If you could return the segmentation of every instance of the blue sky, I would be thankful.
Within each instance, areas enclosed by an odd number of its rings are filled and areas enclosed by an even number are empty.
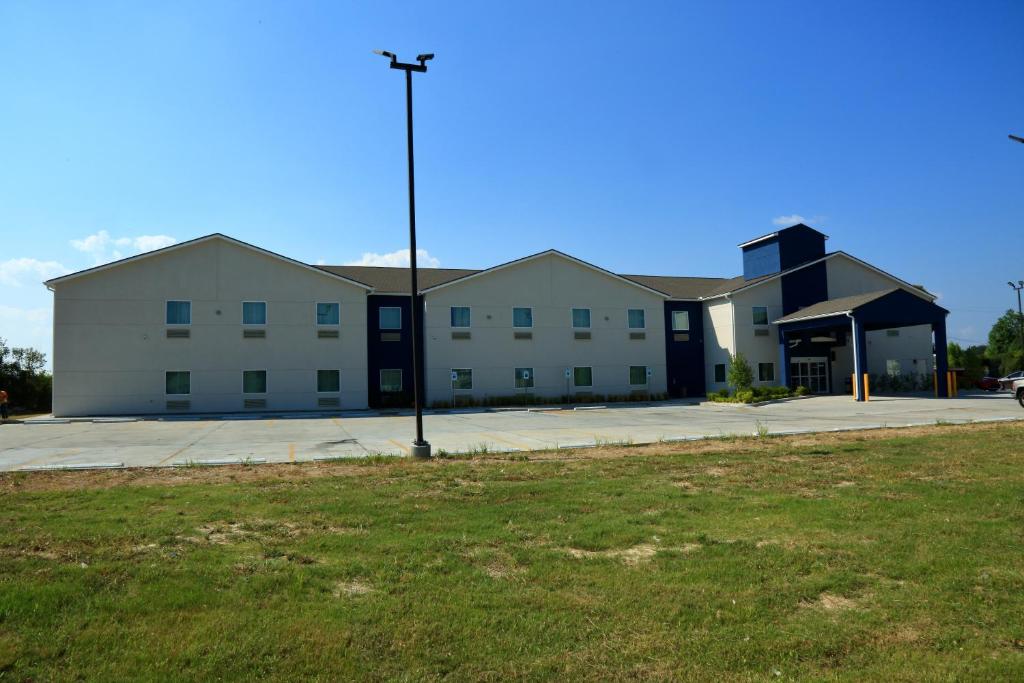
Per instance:
[[[432,50],[438,57],[416,83],[418,237],[431,262],[450,267],[483,267],[552,247],[619,272],[732,277],[740,271],[739,243],[797,215],[831,236],[829,244],[940,293],[940,303],[950,309],[949,335],[962,342],[983,341],[993,320],[1015,301],[1005,281],[1024,277],[1023,145],[1008,141],[1007,133],[1024,134],[1024,40],[1024,2],[763,2],[499,3],[195,2],[54,3],[6,1],[0,13],[0,338],[50,351],[50,295],[38,282],[46,277],[216,230],[310,263],[371,262],[407,246],[403,82],[372,49],[391,49],[406,58]]]

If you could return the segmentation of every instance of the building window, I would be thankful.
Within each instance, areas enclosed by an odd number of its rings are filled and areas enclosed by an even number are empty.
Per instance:
[[[400,369],[382,369],[380,372],[380,391],[383,393],[397,393],[402,392],[402,377],[403,371]]]
[[[768,309],[764,306],[756,306],[752,308],[753,325],[765,325],[769,324],[768,317]]]
[[[648,384],[647,366],[629,366],[629,383],[633,386],[643,386]]]
[[[534,388],[534,377],[533,368],[515,368],[514,374],[515,380],[515,388],[518,389]]]
[[[513,310],[513,327],[528,328],[532,328],[533,326],[532,308],[526,307],[515,307]]]
[[[191,322],[191,301],[166,301],[166,324],[171,325],[189,325]]]
[[[340,324],[340,303],[316,303],[316,321],[317,325],[336,325]]]
[[[900,333],[899,329],[890,329],[886,331],[886,333],[888,337],[899,337]]]
[[[774,363],[758,363],[758,378],[760,382],[775,382],[775,376]]]
[[[243,393],[266,393],[267,387],[267,372],[263,370],[248,370],[243,372]]]
[[[473,388],[472,379],[472,369],[452,369],[452,385],[454,390],[470,390]]]
[[[456,307],[454,306],[450,308],[450,323],[452,328],[469,328],[471,317],[469,307]]]
[[[689,319],[689,315],[688,311],[682,310],[672,311],[672,327],[673,331],[686,332],[690,330]]]
[[[190,394],[190,371],[167,371],[165,374],[165,393],[169,395],[186,395]]]
[[[886,360],[886,371],[888,375],[892,376],[896,376],[901,374],[901,366],[899,360]]]
[[[242,302],[242,323],[245,325],[265,325],[267,320],[266,311],[267,306],[265,302]]]
[[[591,324],[591,312],[589,308],[572,308],[572,324],[574,328],[590,328]]]
[[[317,392],[322,393],[340,392],[340,370],[317,370]]]
[[[401,329],[402,325],[401,307],[381,307],[379,310],[379,328],[383,330],[396,330]]]
[[[593,387],[592,374],[592,367],[573,367],[573,381],[575,387]]]
[[[714,364],[714,381],[717,383],[722,383],[726,382],[726,366],[724,363]]]
[[[645,329],[645,309],[628,309],[628,327],[631,329]]]

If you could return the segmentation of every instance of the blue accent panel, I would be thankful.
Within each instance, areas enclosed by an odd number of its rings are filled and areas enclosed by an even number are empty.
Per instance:
[[[751,279],[779,272],[781,268],[780,251],[777,238],[771,239],[743,249],[743,274],[745,279]]]
[[[803,224],[799,224],[780,231],[778,236],[781,270],[785,270],[819,258],[825,255],[825,235]]]
[[[414,402],[412,361],[413,343],[411,328],[410,296],[367,295],[367,326],[368,405],[373,408],[412,407]],[[402,393],[382,394],[380,390],[380,369],[401,369],[403,374]],[[402,328],[398,330],[380,330],[379,325],[381,307],[399,307],[402,312]],[[397,333],[401,336],[398,341],[382,341],[382,333]],[[423,363],[421,361],[421,386],[425,387],[422,383],[422,374]],[[419,319],[422,334],[422,314]],[[420,297],[420,311],[422,311],[422,297]]]
[[[857,401],[865,401],[866,398],[863,391],[863,375],[869,372],[867,361],[867,350],[866,333],[863,323],[855,316],[852,322],[854,381],[854,393]]]
[[[925,324],[945,324],[946,309],[901,289],[899,289],[857,308],[855,314],[858,320],[862,322],[867,330],[873,330]]]
[[[787,315],[808,306],[828,299],[826,262],[821,262],[785,275],[780,278],[783,315]]]
[[[664,316],[667,376],[666,380],[669,396],[676,398],[700,396],[705,395],[705,376],[702,303],[695,302],[666,301],[664,305]],[[676,332],[672,330],[672,311],[684,310],[689,312],[690,331],[686,333],[688,340],[675,340]]]

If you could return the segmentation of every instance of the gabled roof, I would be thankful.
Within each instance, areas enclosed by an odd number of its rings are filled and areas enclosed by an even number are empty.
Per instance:
[[[748,240],[738,245],[741,249],[772,238],[778,237],[782,233],[790,230],[799,229],[811,231],[823,236],[826,240],[830,238],[823,233],[803,223],[797,223],[789,227]]]
[[[322,265],[316,267],[321,270],[358,281],[370,286],[378,293],[408,293],[410,289],[410,267],[349,266],[340,266]],[[417,268],[418,284],[421,290],[479,272],[471,269],[424,268]]]
[[[373,289],[362,282],[335,273],[331,273],[307,264],[261,248],[256,246],[219,233],[208,235],[125,258],[51,279],[45,282],[46,287],[52,290],[54,285],[87,275],[93,274],[131,262],[143,260],[210,241],[217,240],[224,241],[314,272],[329,277],[337,279],[367,290]]]
[[[738,281],[743,281],[743,277],[735,278],[682,277],[670,276],[632,275],[621,275],[623,277],[655,290],[668,294],[672,299],[697,300],[706,297],[725,288],[735,286]]]
[[[706,295],[701,299],[707,299],[730,295],[782,277],[786,275],[839,256],[844,257],[870,270],[886,277],[904,288],[910,289],[916,294],[930,301],[934,301],[935,296],[920,286],[909,283],[897,277],[843,251],[829,252],[822,257],[779,272],[747,280],[742,277],[734,278],[726,284],[718,291]]]
[[[784,316],[774,321],[773,324],[779,324],[852,313],[856,309],[863,305],[879,299],[899,290],[899,288],[890,288],[883,290],[833,299],[816,303]]]
[[[632,286],[636,287],[665,298],[672,298],[667,293],[617,274],[553,249],[549,249],[535,254],[511,261],[483,270],[478,271],[429,287],[422,288],[420,292],[425,293],[475,278],[480,277],[520,264],[547,256],[555,256],[589,269]]]

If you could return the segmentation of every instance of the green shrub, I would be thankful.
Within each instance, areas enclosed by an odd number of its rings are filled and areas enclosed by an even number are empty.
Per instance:
[[[807,396],[810,392],[808,387],[802,385],[798,386],[794,393],[797,396]]]
[[[750,364],[741,352],[731,356],[727,377],[729,385],[736,391],[746,390],[750,389],[753,383],[753,374]]]

